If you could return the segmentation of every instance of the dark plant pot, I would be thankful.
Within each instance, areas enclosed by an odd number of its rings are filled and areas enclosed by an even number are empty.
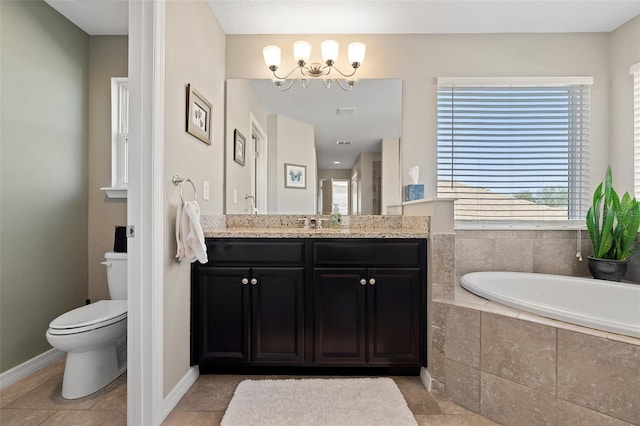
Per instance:
[[[626,273],[629,260],[624,260],[602,259],[588,256],[588,267],[593,277],[597,279],[613,281],[620,281]]]

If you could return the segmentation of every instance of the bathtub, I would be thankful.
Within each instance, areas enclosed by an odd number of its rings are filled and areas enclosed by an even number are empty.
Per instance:
[[[640,338],[640,285],[583,278],[543,274],[511,272],[475,272],[464,275],[461,279],[462,287],[481,297],[542,316],[604,331]]]

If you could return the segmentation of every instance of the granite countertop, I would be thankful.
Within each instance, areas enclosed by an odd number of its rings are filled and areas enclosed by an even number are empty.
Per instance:
[[[411,230],[377,228],[355,229],[337,229],[327,228],[318,230],[314,229],[292,228],[263,228],[250,227],[246,228],[203,229],[204,237],[223,238],[428,238],[428,232]]]
[[[202,216],[201,221],[204,237],[215,238],[428,238],[430,222],[430,218],[422,216],[415,217],[407,216],[373,216],[367,215],[343,216],[343,226],[338,229],[326,227],[322,229],[305,229],[301,227],[301,215],[228,215],[224,216]],[[314,216],[323,219],[327,224],[329,216]]]

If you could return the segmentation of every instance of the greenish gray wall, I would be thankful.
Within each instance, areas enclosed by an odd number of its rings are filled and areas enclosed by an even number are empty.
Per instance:
[[[5,371],[49,349],[45,334],[49,322],[61,313],[83,304],[87,294],[87,179],[88,175],[87,150],[88,60],[89,37],[42,1],[4,1],[0,2],[0,83],[1,149],[0,172],[0,371]]]
[[[109,299],[105,267],[99,263],[104,261],[104,253],[113,250],[114,242],[114,225],[126,225],[126,199],[108,199],[100,188],[111,186],[111,77],[128,77],[128,36],[91,36],[89,40],[89,93],[88,156],[89,160],[88,193],[88,240],[88,294],[92,301]]]

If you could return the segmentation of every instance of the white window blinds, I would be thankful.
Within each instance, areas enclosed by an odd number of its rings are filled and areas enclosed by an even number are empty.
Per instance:
[[[475,81],[458,84],[447,79],[438,79],[438,135],[437,139],[438,197],[455,197],[455,221],[496,222],[584,219],[588,202],[589,93],[590,78],[576,78],[579,84],[567,84],[556,79],[548,79],[535,84],[518,80],[506,82],[492,80],[491,84],[479,84]]]
[[[630,71],[633,77],[633,97],[634,113],[633,117],[634,149],[634,189],[636,198],[640,198],[640,62],[631,67]]]

